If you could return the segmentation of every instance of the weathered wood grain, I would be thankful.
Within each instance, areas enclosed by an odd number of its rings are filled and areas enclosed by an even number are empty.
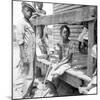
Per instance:
[[[74,4],[63,4],[57,7],[54,6],[53,9],[54,12],[59,10],[60,9],[67,8],[73,5]]]
[[[62,80],[66,82],[72,86],[76,88],[80,87],[82,85],[82,81],[78,78],[70,74],[66,73],[65,73],[59,78]]]
[[[94,22],[92,21],[93,22],[89,22],[88,28],[89,27],[88,40],[88,64],[87,75],[91,77],[92,77],[93,71],[93,59],[91,55],[91,52],[94,41]]]
[[[72,24],[81,22],[86,21],[91,21],[95,19],[92,17],[88,17],[84,18],[84,16],[80,16],[82,12],[70,12],[70,13],[56,14],[54,15],[42,16],[35,19],[33,18],[30,19],[30,22],[34,25],[50,25],[54,24],[67,23],[71,23]]]
[[[56,13],[57,13],[60,12],[58,13],[70,10],[77,9],[85,6],[81,5],[72,5],[61,9],[55,10],[53,11]]]

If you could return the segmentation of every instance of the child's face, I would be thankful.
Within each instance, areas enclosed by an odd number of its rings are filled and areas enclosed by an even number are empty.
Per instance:
[[[29,7],[25,6],[22,11],[24,15],[24,17],[29,19],[29,17],[30,19],[32,15],[32,11]]]
[[[68,39],[69,36],[68,31],[65,27],[62,31],[61,36],[62,34],[62,38],[67,39]]]
[[[37,5],[38,9],[42,9],[43,7],[43,3],[42,2],[38,2]]]

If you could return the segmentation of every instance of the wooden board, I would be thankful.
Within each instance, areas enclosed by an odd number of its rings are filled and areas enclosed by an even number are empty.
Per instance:
[[[67,26],[71,28],[69,29],[78,29],[76,28],[81,29],[83,28],[83,25],[79,25],[81,24],[77,25],[69,25]],[[59,29],[62,25],[66,25],[67,24],[62,24],[58,25],[60,24],[57,24],[53,25],[53,30]]]
[[[87,75],[91,77],[92,77],[93,71],[93,56],[92,58],[91,53],[92,47],[94,43],[94,22],[92,21],[93,22],[89,22],[89,26],[88,39],[89,43],[88,41],[88,64]]]
[[[57,7],[62,5],[64,4],[58,3],[56,3],[52,6]]]
[[[54,12],[59,10],[60,9],[67,8],[73,5],[71,4],[66,5],[68,4],[62,4],[64,5],[61,5],[57,7],[54,6],[53,9]]]
[[[67,8],[57,11],[55,12],[54,10],[54,14],[62,13],[66,13],[76,11],[82,11],[84,8],[89,8],[87,7],[89,6],[79,6],[77,7],[72,9],[66,10]],[[87,11],[88,13],[88,9],[87,9]],[[85,13],[84,11],[83,13]]]
[[[60,12],[58,13],[70,10],[77,9],[85,6],[79,5],[74,5],[64,8],[56,10],[54,10],[54,13],[57,13]]]
[[[73,28],[71,29],[70,27],[70,32],[73,33],[81,33],[82,31],[82,29],[81,29],[75,28],[77,29]],[[55,29],[54,31],[53,29],[53,32],[58,33],[60,33],[60,30],[59,29]]]
[[[60,80],[61,79],[74,87],[77,88],[83,85],[82,83],[82,79],[83,80],[89,83],[91,80],[91,78],[84,74],[82,71],[78,70],[77,71],[73,69],[68,69],[70,70],[67,70],[64,74],[60,76]]]
[[[50,15],[46,16],[42,16],[35,19],[33,18],[30,19],[31,24],[34,25],[48,25],[57,24],[64,23],[68,23],[72,24],[77,23],[84,21],[91,21],[95,19],[92,17],[88,17],[84,18],[84,16],[81,16],[81,13],[83,12],[77,11],[79,12],[75,11],[73,12],[66,13],[60,14]]]
[[[62,80],[74,87],[77,88],[81,86],[82,85],[82,81],[78,78],[74,76],[67,73],[65,73],[59,78]]]

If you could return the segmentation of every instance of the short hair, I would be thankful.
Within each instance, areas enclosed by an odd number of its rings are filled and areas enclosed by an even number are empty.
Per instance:
[[[62,25],[60,28],[60,35],[62,35],[62,31],[65,27],[66,28],[68,32],[68,36],[70,36],[70,28],[66,25]]]

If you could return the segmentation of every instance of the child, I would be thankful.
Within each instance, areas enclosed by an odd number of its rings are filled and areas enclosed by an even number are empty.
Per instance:
[[[37,43],[36,48],[37,57],[41,56],[45,56],[45,54],[47,54],[46,46],[47,48],[47,46],[45,42],[43,37],[44,35],[44,27],[46,26],[42,25],[41,26],[37,26],[36,29],[36,45]],[[32,16],[35,17],[37,15],[38,16],[42,16],[46,14],[45,10],[41,9],[43,8],[43,2],[35,2],[37,8],[35,14],[34,12]]]
[[[97,55],[96,51],[97,49],[97,45],[94,45],[92,48],[91,55],[93,58],[95,64],[94,65],[94,72],[91,82],[86,86],[88,87],[79,87],[79,92],[83,94],[96,94],[97,82],[96,83],[97,77],[97,67],[96,69],[97,65],[97,61],[96,63]]]
[[[21,19],[17,25],[17,41],[19,46],[20,52],[20,59],[22,64],[21,65],[22,69],[21,67],[22,74],[21,72],[21,76],[25,75],[23,76],[25,77],[22,77],[23,82],[21,82],[25,85],[22,86],[22,92],[23,90],[22,97],[26,94],[26,93],[29,87],[28,84],[24,84],[29,82],[29,78],[30,79],[30,83],[33,83],[34,79],[34,73],[35,61],[34,63],[35,59],[35,32],[32,27],[30,23],[30,20],[28,20],[32,17],[32,13],[35,13],[36,12],[34,8],[33,7],[31,2],[22,2],[22,10],[23,18]]]
[[[85,22],[83,26],[83,29],[78,38],[79,44],[79,51],[84,54],[87,54],[88,48],[88,23]]]
[[[41,16],[42,16],[46,15],[46,11],[44,10],[43,9],[43,2],[37,2],[36,4],[38,8],[37,11],[37,13]]]
[[[36,8],[35,7],[36,12],[34,14],[33,12],[33,17],[37,17],[38,14],[38,16],[42,16],[46,15],[46,11],[44,10],[43,9],[43,2],[35,2]]]
[[[62,40],[60,45],[58,46],[61,46],[60,52],[62,53],[59,53],[60,59],[60,61],[58,63],[54,64],[51,65],[49,69],[50,69],[47,74],[45,80],[48,80],[45,82],[48,88],[47,92],[50,91],[52,91],[52,88],[55,92],[56,90],[56,95],[54,91],[54,96],[57,95],[57,89],[59,85],[58,86],[59,83],[58,81],[58,84],[56,84],[58,80],[58,76],[62,75],[67,69],[71,68],[72,56],[74,52],[74,46],[73,42],[70,41],[68,37],[70,36],[70,30],[68,26],[66,25],[62,25],[60,29],[60,33]]]

